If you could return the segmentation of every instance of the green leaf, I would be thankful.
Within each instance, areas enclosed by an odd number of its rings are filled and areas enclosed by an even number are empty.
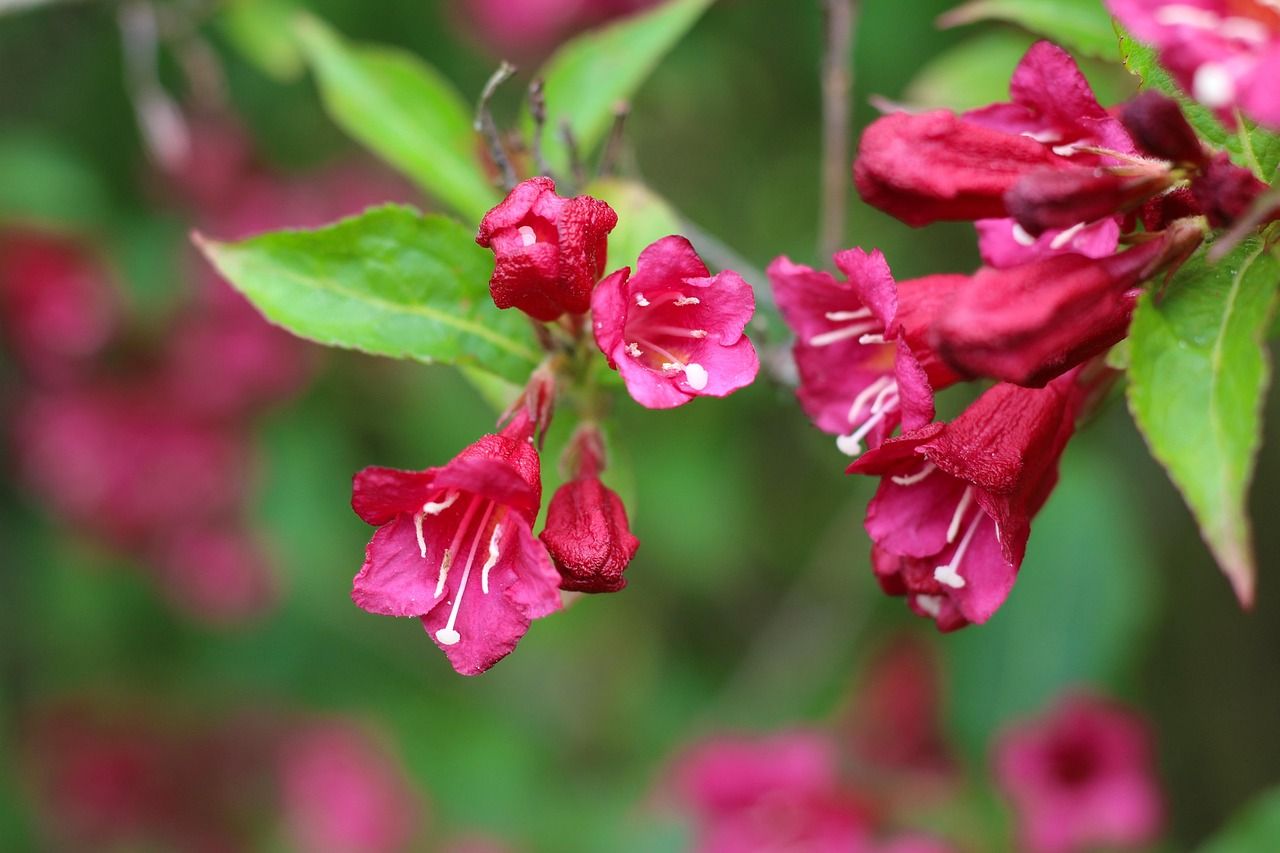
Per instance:
[[[1121,53],[1125,67],[1140,79],[1143,88],[1153,88],[1177,100],[1188,121],[1203,141],[1215,148],[1227,151],[1234,162],[1251,170],[1263,181],[1270,183],[1280,167],[1280,136],[1258,128],[1239,115],[1236,131],[1229,130],[1212,111],[1189,97],[1159,62],[1156,50],[1126,35],[1121,36]]]
[[[618,214],[618,224],[609,236],[608,255],[608,267],[611,271],[627,265],[634,272],[638,256],[648,245],[665,236],[682,233],[680,220],[674,209],[664,200],[643,184],[620,179],[601,179],[587,186],[583,192],[608,202]]]
[[[215,20],[228,41],[249,61],[273,78],[284,81],[294,80],[302,74],[304,63],[298,44],[292,37],[291,28],[298,8],[292,0],[231,0],[222,6]]]
[[[106,219],[109,203],[104,187],[96,174],[80,157],[57,138],[38,131],[9,128],[0,133],[0,220],[16,220],[51,226],[82,226],[101,223]]]
[[[448,81],[420,59],[404,51],[378,47],[359,47],[349,44],[316,18],[299,17],[296,29],[305,56],[315,74],[325,106],[334,121],[358,141],[416,182],[423,190],[455,208],[465,218],[476,221],[501,198],[476,158],[476,141],[469,107]]]
[[[1280,849],[1280,788],[1272,788],[1255,799],[1243,810],[1231,819],[1228,825],[1199,849],[1199,853],[1255,853],[1259,851]]]
[[[221,273],[271,320],[297,335],[319,343],[393,357],[473,366],[520,384],[541,358],[528,320],[517,311],[499,312],[490,301],[487,284],[493,268],[490,254],[476,246],[471,231],[441,215],[422,215],[408,206],[387,205],[317,230],[275,232],[235,243],[218,242],[196,235],[196,242]]]
[[[1055,42],[1073,51],[1102,58],[1114,58],[1117,51],[1117,38],[1110,15],[1099,0],[972,0],[959,6],[942,16],[938,22],[943,26],[957,26],[985,20],[1000,20],[1015,24]]]
[[[1245,607],[1253,601],[1255,566],[1247,508],[1247,494],[1261,437],[1261,409],[1270,371],[1262,341],[1269,324],[1280,274],[1280,262],[1255,239],[1245,242],[1217,264],[1208,265],[1203,248],[1177,272],[1161,300],[1147,293],[1140,301],[1130,329],[1129,407],[1155,458],[1164,466],[1196,516],[1203,536]]]
[[[713,0],[672,0],[650,11],[584,34],[564,44],[539,73],[544,80],[548,121],[543,145],[550,164],[562,171],[567,170],[569,156],[559,130],[563,121],[567,122],[575,137],[581,154],[585,156],[601,141],[613,122],[617,103],[630,100],[661,59],[693,25]]]

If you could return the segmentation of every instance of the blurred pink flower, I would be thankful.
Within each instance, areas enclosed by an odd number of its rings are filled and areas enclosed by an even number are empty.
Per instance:
[[[297,849],[320,853],[380,853],[410,849],[411,843],[421,830],[424,818],[419,800],[402,770],[390,754],[352,724],[336,721],[308,723],[287,735],[279,749],[279,770],[284,825]]]
[[[176,530],[151,550],[153,570],[160,588],[174,606],[194,620],[219,625],[240,622],[259,614],[273,606],[278,596],[275,573],[261,546],[245,531],[234,525],[206,525]]]
[[[1018,812],[1023,848],[1030,853],[1059,853],[1104,847],[1135,847],[1154,841],[1161,827],[1163,810],[1146,723],[1137,715],[1096,697],[1075,694],[1062,700],[1048,714],[1007,730],[999,739],[994,757],[997,780]]]
[[[941,728],[941,675],[937,658],[932,646],[915,636],[905,633],[888,639],[867,666],[855,697],[849,724],[853,752],[862,761],[876,768],[904,773],[938,775],[949,773],[953,768],[953,761]]]
[[[562,41],[581,31],[656,5],[662,0],[455,0],[455,6],[471,29],[491,51],[513,61],[536,62],[548,53]]]

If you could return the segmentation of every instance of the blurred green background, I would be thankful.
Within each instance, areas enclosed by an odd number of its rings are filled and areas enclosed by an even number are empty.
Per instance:
[[[1267,442],[1253,499],[1261,570],[1256,612],[1240,613],[1183,507],[1116,400],[1066,451],[1060,487],[1037,522],[1021,577],[1005,608],[987,625],[942,638],[875,587],[859,520],[875,483],[847,477],[832,441],[810,428],[787,388],[766,380],[735,396],[658,413],[618,400],[613,471],[642,544],[625,593],[586,600],[534,625],[513,656],[479,679],[458,678],[414,621],[379,618],[355,609],[347,595],[370,531],[348,509],[350,474],[368,463],[418,468],[441,463],[492,425],[493,412],[454,371],[333,351],[305,395],[261,420],[253,520],[272,544],[285,591],[278,610],[234,631],[195,627],[171,613],[145,581],[106,550],[53,520],[10,484],[5,487],[0,532],[0,714],[11,723],[30,705],[68,694],[132,695],[213,716],[246,705],[342,712],[384,728],[431,807],[432,834],[479,828],[532,851],[679,850],[684,830],[645,810],[667,755],[702,734],[725,728],[759,729],[830,718],[856,690],[858,666],[892,630],[909,630],[935,641],[945,661],[945,721],[973,780],[986,781],[989,740],[1002,723],[1037,711],[1066,686],[1090,685],[1134,704],[1152,719],[1170,808],[1169,849],[1190,849],[1263,788],[1280,781],[1280,589],[1271,571],[1280,557],[1280,529],[1270,519],[1280,497],[1280,449]],[[761,270],[777,254],[816,264],[821,19],[815,2],[721,0],[674,50],[639,93],[627,128],[639,177]],[[145,189],[147,165],[126,91],[112,4],[57,3],[0,19],[0,211],[35,209],[105,247],[138,317],[158,329],[182,284],[185,223],[156,209]],[[994,24],[942,31],[933,22],[949,3],[865,0],[856,36],[856,120],[871,120],[870,95],[969,105],[995,100],[1029,35]],[[353,148],[323,113],[311,79],[281,82],[261,73],[213,26],[208,33],[225,70],[233,103],[279,171],[300,174]],[[352,39],[404,46],[434,63],[471,98],[495,66],[440,2],[316,0],[305,5]],[[854,203],[845,244],[882,248],[899,277],[970,268],[978,261],[967,227],[940,227],[921,234]],[[41,847],[18,762],[4,762],[0,847]],[[953,48],[972,80],[945,70],[908,93],[921,68]],[[1123,74],[1096,67],[1104,102],[1126,92]],[[1004,833],[1002,811],[983,806],[980,818]],[[499,98],[499,118],[511,118],[515,102]],[[66,178],[34,181],[44,167]]]

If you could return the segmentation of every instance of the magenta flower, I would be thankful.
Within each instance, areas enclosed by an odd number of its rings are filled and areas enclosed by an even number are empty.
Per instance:
[[[631,396],[644,407],[659,409],[677,407],[699,396],[724,396],[752,383],[760,366],[754,347],[743,333],[755,310],[753,289],[736,273],[727,269],[712,277],[690,243],[684,237],[668,236],[648,246],[639,257],[634,277],[626,267],[600,282],[590,300],[596,341],[611,366],[620,373]]]
[[[1107,0],[1108,9],[1138,38],[1159,48],[1161,62],[1194,98],[1217,113],[1230,126],[1235,127],[1235,107],[1261,124],[1280,129],[1280,92],[1274,82],[1280,78],[1280,10],[1268,0]]]
[[[531,68],[560,42],[582,30],[604,24],[616,18],[637,12],[657,4],[661,0],[522,0],[515,4],[507,0],[455,0],[454,4],[466,19],[470,27],[491,52],[520,63],[528,63]]]
[[[171,531],[149,550],[156,579],[161,590],[174,606],[192,619],[214,625],[225,625],[242,621],[262,613],[278,599],[275,576],[268,558],[261,546],[251,535],[233,525],[224,523],[189,527]]]
[[[366,559],[353,584],[352,600],[371,614],[420,617],[426,629],[459,673],[470,676],[483,672],[512,651],[533,620],[560,609],[559,577],[544,548],[530,532],[541,500],[538,455],[531,442],[532,424],[522,412],[500,434],[484,436],[442,467],[411,472],[370,466],[354,476],[352,507],[363,520],[378,528],[366,549]]]
[[[550,322],[565,313],[584,314],[590,307],[592,289],[604,272],[607,256],[607,234],[617,225],[617,214],[604,202],[586,195],[565,199],[556,194],[554,180],[538,176],[521,183],[482,219],[475,242],[494,251],[496,262],[490,285],[491,296],[499,309],[515,307],[537,319]]]
[[[342,721],[309,723],[288,733],[279,747],[278,766],[284,821],[295,849],[329,853],[388,853],[409,849],[421,823],[421,809],[405,775],[391,754],[354,726]]]
[[[838,757],[833,744],[823,735],[795,730],[757,739],[723,737],[695,746],[676,762],[672,783],[679,803],[690,811],[696,822],[698,853],[762,853],[773,850],[862,851],[870,848],[871,818],[866,806],[842,789],[838,775]]]
[[[1145,721],[1130,712],[1098,698],[1080,694],[1061,700],[1049,714],[1004,732],[995,750],[996,777],[1019,815],[1023,848],[1030,853],[1065,853],[1103,848],[1143,846],[1155,840],[1162,824],[1163,810]]]
[[[873,541],[872,567],[886,593],[906,596],[912,611],[932,619],[945,632],[989,619],[1003,603],[1011,589],[1024,554],[1032,520],[1056,483],[1058,462],[1088,390],[1072,372],[1037,390],[1002,383],[988,390],[950,424],[935,423],[889,440],[850,465],[849,472],[882,476],[881,483],[867,510],[866,528]]]
[[[950,773],[954,763],[944,738],[941,724],[942,690],[938,659],[931,646],[915,635],[905,633],[889,638],[875,654],[858,684],[848,727],[853,752],[861,761],[878,769],[923,776],[942,776]]]
[[[549,504],[544,528],[540,536],[561,576],[561,589],[590,593],[615,592],[627,586],[623,573],[639,547],[639,542],[630,530],[625,508],[620,497],[602,483],[599,476],[604,467],[604,441],[595,424],[583,424],[571,440],[568,454],[572,459],[573,478],[557,489]]]
[[[910,431],[933,420],[933,391],[949,386],[959,377],[933,354],[926,343],[938,309],[967,277],[941,275],[896,283],[881,253],[853,249],[836,254],[835,262],[848,278],[845,282],[780,256],[767,270],[783,317],[797,336],[792,349],[801,379],[796,396],[817,428],[838,436],[837,445],[849,455],[858,455],[864,446],[877,447],[900,423]]]

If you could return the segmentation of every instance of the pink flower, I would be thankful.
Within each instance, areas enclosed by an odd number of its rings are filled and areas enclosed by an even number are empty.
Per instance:
[[[627,586],[623,573],[639,547],[639,541],[630,532],[625,507],[617,494],[603,485],[599,477],[604,465],[604,440],[595,424],[583,424],[571,441],[568,454],[572,459],[573,479],[558,488],[549,504],[544,528],[540,536],[560,573],[562,589],[589,593],[616,592]]]
[[[364,565],[354,579],[352,598],[357,605],[374,614],[417,617],[460,674],[479,675],[512,651],[533,620],[560,609],[559,577],[543,546],[532,535],[531,528],[541,503],[538,454],[531,443],[532,425],[522,412],[501,434],[484,436],[442,467],[411,472],[370,466],[354,476],[352,507],[363,520],[378,528],[368,546]]]
[[[696,746],[679,759],[673,771],[672,784],[680,803],[691,812],[697,825],[698,853],[762,853],[773,850],[858,851],[867,849],[872,823],[866,806],[842,789],[838,775],[838,758],[832,742],[820,734],[794,730],[758,739],[721,737]]]
[[[841,283],[828,273],[797,264],[781,256],[767,269],[780,310],[796,336],[793,351],[801,379],[797,394],[807,414],[818,428],[838,436],[837,445],[849,455],[857,455],[865,445],[876,447],[901,423],[910,431],[933,420],[933,391],[947,387],[959,377],[931,353],[926,340],[938,309],[966,276],[935,276],[895,283],[881,252],[853,249],[836,254],[835,262],[849,279]]]
[[[232,524],[211,524],[173,530],[150,550],[154,573],[161,589],[174,606],[195,620],[215,625],[223,625],[240,622],[262,613],[275,603],[278,596],[274,574],[267,556],[259,544],[245,531]]]
[[[475,242],[494,251],[496,262],[489,288],[494,302],[501,309],[515,307],[539,320],[550,321],[565,313],[584,314],[590,307],[592,289],[604,272],[607,256],[607,235],[617,224],[617,214],[604,202],[586,195],[565,199],[556,194],[554,180],[538,176],[521,183],[482,219]]]
[[[1095,697],[1079,695],[1065,698],[1047,715],[1004,732],[995,750],[995,770],[999,782],[1019,814],[1023,849],[1033,853],[1062,853],[1099,848],[1143,846],[1155,840],[1162,823],[1162,807],[1146,725],[1140,717]]]
[[[279,748],[279,772],[284,820],[296,849],[330,853],[377,853],[409,849],[422,821],[421,809],[404,773],[388,752],[353,725],[340,721],[310,723],[287,734]]]
[[[944,739],[941,726],[942,699],[939,666],[936,655],[930,646],[914,635],[904,633],[890,638],[873,657],[857,687],[849,728],[853,751],[863,761],[877,768],[914,774],[937,775],[949,773],[953,767],[953,760]]]
[[[626,267],[600,282],[591,298],[595,340],[611,366],[619,371],[631,396],[644,407],[659,409],[680,406],[698,396],[724,396],[752,383],[760,366],[754,347],[743,332],[755,309],[753,290],[738,274],[727,269],[712,277],[688,241],[680,236],[667,236],[648,246],[639,257],[634,277]]]
[[[1229,126],[1235,126],[1235,107],[1259,123],[1280,129],[1280,92],[1274,84],[1280,76],[1280,10],[1266,0],[1107,0],[1108,9],[1138,38],[1159,48],[1161,62],[1194,98],[1215,111]]]
[[[1058,462],[1088,390],[1072,372],[1037,390],[1002,383],[988,390],[950,424],[935,423],[889,440],[850,465],[849,472],[882,476],[881,483],[867,510],[866,528],[873,541],[872,567],[886,593],[907,596],[912,611],[934,619],[941,631],[987,621],[1003,603],[1011,589],[1024,554],[1032,520],[1056,483]]]
[[[487,47],[506,58],[520,62],[535,62],[564,40],[580,31],[656,5],[661,0],[522,0],[514,3],[509,0],[455,0],[455,4]]]
[[[118,301],[109,274],[85,247],[68,238],[39,232],[14,230],[0,233],[0,328],[6,344],[22,367],[43,382],[59,381],[84,370],[91,358],[107,345],[118,325]]]

